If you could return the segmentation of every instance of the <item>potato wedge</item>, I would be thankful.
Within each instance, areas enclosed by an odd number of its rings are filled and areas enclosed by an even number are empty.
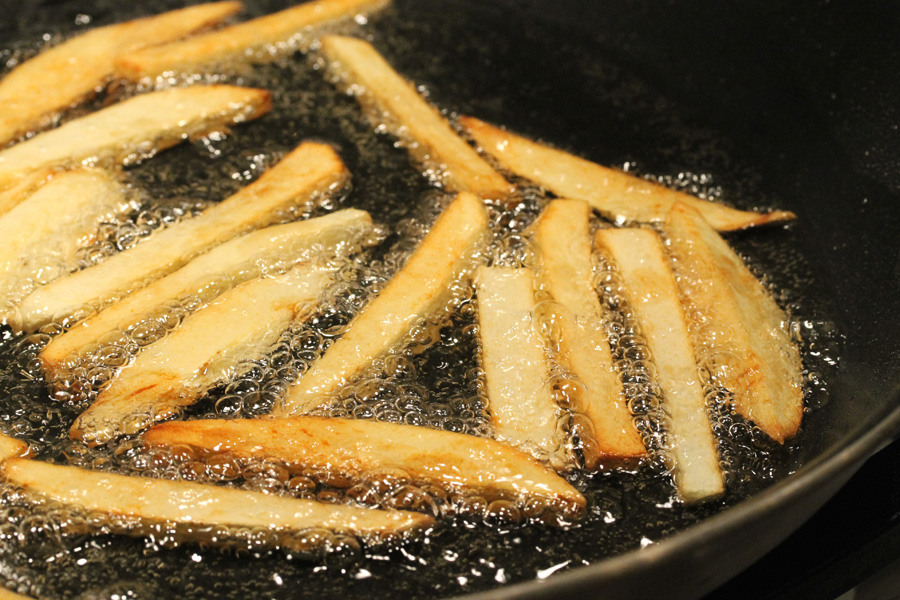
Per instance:
[[[551,201],[535,224],[533,238],[540,262],[539,276],[557,307],[559,331],[558,339],[553,340],[560,364],[581,382],[567,393],[573,409],[584,414],[593,429],[593,439],[582,440],[582,453],[587,469],[594,469],[601,462],[628,460],[646,456],[646,450],[626,405],[621,382],[616,373],[607,336],[602,327],[602,308],[593,286],[592,247],[590,232],[590,207],[585,201],[560,199]]]
[[[32,453],[28,443],[0,433],[0,463],[8,459],[13,458],[25,457]]]
[[[384,469],[400,469],[416,481],[429,483],[451,493],[475,493],[488,499],[524,497],[545,500],[562,512],[579,514],[586,504],[583,496],[563,479],[525,453],[490,439],[421,427],[374,421],[306,416],[282,419],[172,421],[155,426],[144,435],[144,442],[151,445],[174,446],[184,444],[213,452],[225,452],[240,458],[277,460],[293,467],[336,472],[354,479],[365,479],[367,474]]]
[[[199,5],[114,25],[93,29],[46,50],[12,70],[0,83],[0,147],[24,134],[50,125],[57,113],[96,93],[114,73],[114,63],[116,56],[147,46],[171,41],[222,21],[240,10],[241,2],[225,1]]]
[[[718,230],[735,230],[769,223],[794,219],[795,214],[784,211],[774,211],[764,214],[734,209],[718,203],[704,200],[597,164],[530,140],[471,117],[461,117],[459,122],[485,152],[492,156],[505,168],[548,189],[557,196],[585,200],[604,217],[620,224],[627,222],[655,222],[664,220],[668,210],[676,200],[690,205],[701,211],[706,219]]]
[[[179,41],[143,49],[118,57],[116,61],[117,74],[134,82],[146,78],[153,78],[171,72],[190,72],[234,58],[248,58],[255,60],[272,56],[295,47],[296,38],[308,33],[311,28],[331,21],[376,11],[389,4],[391,0],[315,0],[239,24]]]
[[[124,330],[146,317],[149,312],[168,301],[187,295],[198,295],[204,292],[213,281],[218,287],[223,279],[235,286],[243,281],[237,274],[249,273],[248,266],[277,258],[300,257],[314,245],[325,253],[347,255],[358,249],[361,238],[372,229],[371,217],[365,211],[346,209],[325,216],[304,221],[272,226],[229,241],[194,259],[178,270],[154,282],[86,319],[53,339],[39,355],[46,372],[51,374],[59,370],[63,361],[117,329]]]
[[[401,341],[418,319],[432,315],[441,309],[449,300],[449,287],[470,265],[488,232],[488,216],[480,199],[472,194],[460,193],[438,218],[427,235],[403,267],[384,288],[352,321],[343,336],[330,346],[326,351],[289,390],[281,405],[272,413],[281,417],[305,413],[328,402],[336,392],[367,368],[373,360]]]
[[[59,257],[61,261],[75,266],[75,254],[79,247],[94,241],[98,226],[101,221],[110,219],[128,207],[121,184],[110,174],[98,169],[80,168],[75,170],[56,173],[39,189],[0,218],[0,239],[4,240],[0,248],[0,277],[11,275],[26,257],[37,252],[51,252]]]
[[[20,177],[40,168],[110,160],[133,162],[176,144],[192,134],[260,117],[271,109],[270,94],[263,90],[222,85],[175,89],[139,95],[91,114],[68,122],[56,129],[45,132],[0,152],[0,188],[9,187]]]
[[[504,267],[481,267],[476,278],[479,335],[481,344],[481,363],[486,383],[488,406],[496,439],[529,452],[541,460],[549,462],[556,469],[566,465],[566,440],[558,426],[560,409],[556,402],[552,388],[550,365],[535,313],[534,278],[531,269]]]
[[[192,404],[215,384],[233,377],[239,359],[259,359],[270,349],[295,318],[304,318],[313,308],[316,300],[331,281],[330,271],[314,267],[299,267],[283,276],[274,279],[266,277],[246,282],[221,295],[218,299],[184,319],[183,323],[168,336],[149,345],[102,390],[92,405],[77,418],[70,431],[71,437],[93,445],[104,443],[121,435],[137,433],[155,422],[171,417],[182,407]]]
[[[802,366],[799,352],[787,329],[787,318],[763,286],[746,267],[741,259],[695,209],[677,202],[669,212],[665,225],[669,249],[674,258],[680,289],[695,313],[704,316],[696,328],[701,343],[712,362],[705,364],[717,383],[733,393],[736,411],[756,424],[772,438],[781,443],[799,430],[803,411]]]
[[[450,126],[444,117],[421,97],[414,87],[395,71],[369,43],[355,38],[336,36],[325,36],[322,41],[322,51],[331,63],[331,72],[354,93],[365,107],[378,111],[378,122],[386,121],[392,132],[403,140],[414,158],[439,174],[443,186],[449,191],[469,191],[484,198],[504,199],[514,188],[472,149]]]
[[[105,515],[110,519],[103,529],[116,533],[139,536],[150,532],[155,524],[172,524],[183,539],[203,541],[208,544],[228,543],[222,536],[246,528],[265,528],[274,534],[266,540],[277,545],[291,545],[292,538],[309,528],[324,528],[336,533],[358,536],[375,542],[427,528],[433,524],[433,518],[423,514],[403,511],[387,511],[320,503],[316,501],[290,498],[258,492],[188,482],[120,475],[23,459],[11,459],[0,465],[0,475],[9,483],[38,498],[54,501],[76,509]]]
[[[621,275],[629,308],[633,311],[658,372],[658,382],[662,390],[664,406],[669,417],[669,447],[665,456],[671,463],[679,496],[685,502],[699,501],[719,495],[724,491],[723,475],[719,467],[716,443],[708,416],[704,392],[690,339],[684,311],[680,303],[675,279],[665,255],[662,240],[655,232],[647,229],[604,229],[596,232],[596,244],[612,258]]]
[[[19,179],[12,185],[4,189],[0,190],[0,216],[5,215],[11,210],[27,198],[48,181],[55,170],[50,168],[34,171]]]
[[[246,231],[266,226],[276,219],[279,213],[296,204],[302,199],[309,199],[344,181],[349,174],[338,156],[329,146],[306,142],[287,155],[255,182],[196,217],[160,231],[149,239],[100,263],[50,283],[25,298],[11,324],[16,330],[31,331],[54,319],[58,319],[89,303],[94,303],[105,294],[112,295],[135,287],[138,283],[159,278],[177,269],[208,248],[224,242]]]

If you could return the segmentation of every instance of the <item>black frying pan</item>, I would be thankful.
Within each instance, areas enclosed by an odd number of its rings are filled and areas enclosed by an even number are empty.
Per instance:
[[[595,504],[618,519],[605,528],[597,522],[568,532],[516,527],[507,532],[459,527],[439,530],[428,543],[386,552],[393,560],[326,564],[325,570],[274,554],[240,556],[185,547],[146,554],[147,542],[106,538],[79,544],[49,567],[23,566],[22,556],[4,559],[8,578],[43,572],[45,593],[70,597],[82,593],[105,597],[129,590],[133,597],[295,597],[307,595],[442,597],[473,591],[492,597],[699,597],[781,541],[832,495],[868,457],[900,431],[897,385],[900,380],[898,227],[900,179],[897,103],[900,98],[898,19],[895,8],[808,1],[775,8],[756,3],[678,2],[670,6],[651,1],[530,3],[455,1],[420,3],[397,0],[396,11],[370,24],[376,44],[403,73],[429,88],[439,106],[498,123],[609,165],[636,165],[638,172],[710,174],[726,199],[741,207],[761,206],[794,209],[800,219],[789,227],[742,233],[729,238],[772,282],[795,312],[813,324],[805,344],[807,362],[819,368],[809,397],[814,409],[777,470],[779,481],[744,500],[736,495],[720,513],[718,507],[646,513],[629,499],[630,478],[613,476],[598,483]],[[372,209],[378,219],[389,221],[407,216],[425,188],[387,137],[355,138],[359,123],[339,123],[316,111],[316,100],[334,101],[345,115],[355,110],[352,101],[338,97],[311,72],[298,76],[295,68],[275,65],[245,80],[249,84],[284,82],[272,116],[238,130],[218,165],[225,173],[252,151],[275,151],[291,147],[304,137],[324,138],[338,145],[356,180],[346,203]],[[71,33],[77,14],[90,14],[97,25],[137,16],[139,9],[113,3],[64,1],[27,4],[7,13],[5,40],[34,40],[43,32]],[[195,194],[197,147],[188,146],[166,152],[131,173],[149,187],[163,184],[155,169],[168,169],[166,183],[179,192]],[[813,356],[822,348],[841,359],[833,369]],[[283,6],[275,1],[254,3],[252,15]],[[427,567],[406,559],[407,554],[432,557]],[[450,563],[434,548],[451,550],[459,557]],[[540,583],[532,579],[559,566],[559,572]],[[209,173],[207,186],[226,186]],[[641,536],[654,543],[637,550]],[[165,1],[152,11],[180,5]],[[373,576],[358,579],[362,567]]]

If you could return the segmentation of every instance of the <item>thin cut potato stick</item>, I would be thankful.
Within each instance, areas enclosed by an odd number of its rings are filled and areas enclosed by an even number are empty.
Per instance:
[[[474,492],[488,499],[524,497],[542,499],[563,512],[579,514],[585,505],[584,497],[563,479],[525,453],[490,439],[414,426],[368,420],[310,417],[281,419],[173,421],[155,426],[143,436],[146,444],[165,446],[187,445],[213,452],[224,452],[242,459],[270,459],[307,470],[334,471],[354,479],[364,478],[366,474],[383,469],[401,469],[415,481],[431,483],[451,493]]]
[[[11,459],[0,465],[0,473],[7,482],[42,500],[51,500],[79,510],[106,515],[108,522],[101,525],[101,529],[128,535],[144,535],[160,524],[172,524],[184,539],[194,539],[212,544],[227,543],[227,533],[250,528],[264,528],[274,535],[266,537],[266,542],[290,546],[295,535],[311,528],[321,528],[378,541],[414,532],[431,526],[434,519],[424,514],[402,511],[388,511],[321,503],[313,500],[297,499],[259,492],[181,481],[127,476],[23,459]]]
[[[657,370],[665,408],[669,418],[669,455],[679,496],[684,502],[694,502],[720,495],[724,490],[723,474],[720,469],[715,439],[708,416],[704,392],[690,339],[684,311],[680,303],[675,279],[664,253],[662,241],[656,233],[647,229],[602,229],[596,235],[596,244],[609,254],[621,274],[628,306],[634,313]]]
[[[478,311],[478,328],[481,345],[481,365],[484,371],[489,409],[496,439],[527,451],[561,469],[566,464],[566,441],[558,428],[560,410],[555,400],[551,382],[550,366],[535,314],[534,279],[531,269],[504,267],[481,267],[476,278],[476,292]]]
[[[78,248],[92,241],[100,222],[111,218],[128,206],[120,183],[108,173],[98,169],[82,168],[53,174],[48,182],[6,214],[0,217],[0,239],[4,240],[0,248],[0,275],[10,274],[23,259],[36,252],[52,251],[65,263],[72,264]]]
[[[219,23],[240,10],[240,2],[224,1],[190,7],[119,24],[93,29],[46,50],[12,70],[0,83],[0,146],[26,133],[49,126],[57,113],[96,93],[114,73],[114,62],[117,55],[147,46],[176,40],[197,30]]]
[[[213,85],[175,89],[139,95],[91,114],[68,122],[58,128],[43,133],[0,152],[0,188],[10,186],[20,177],[34,170],[50,166],[64,166],[88,161],[93,162],[109,159],[132,162],[174,145],[191,135],[213,128],[257,118],[270,110],[271,100],[268,91],[223,85]]]
[[[325,216],[298,222],[272,226],[229,241],[190,261],[187,265],[107,307],[54,338],[39,354],[44,370],[51,374],[60,368],[63,361],[117,329],[126,329],[148,315],[152,309],[174,299],[191,294],[201,294],[211,281],[220,287],[222,277],[235,285],[242,283],[235,273],[248,271],[242,267],[288,254],[296,256],[314,245],[328,252],[350,253],[358,247],[360,238],[372,229],[371,217],[365,211],[346,209]]]
[[[294,38],[307,32],[313,27],[338,19],[374,12],[389,4],[391,0],[315,0],[255,19],[219,30],[191,37],[185,40],[143,49],[119,57],[116,61],[117,74],[134,81],[155,77],[174,71],[189,72],[232,58],[249,57],[255,59],[276,55],[274,51],[293,47]]]
[[[608,168],[495,127],[472,117],[461,117],[460,122],[481,148],[499,162],[505,168],[548,189],[558,196],[585,200],[603,216],[615,222],[652,222],[663,221],[669,208],[678,201],[691,205],[701,211],[706,219],[718,230],[735,230],[796,218],[792,212],[774,211],[765,214],[737,210],[715,202],[708,201]]]
[[[682,292],[692,307],[704,319],[697,328],[701,342],[713,363],[707,365],[716,382],[734,394],[735,409],[738,413],[751,420],[776,441],[781,442],[795,434],[800,426],[803,410],[802,367],[799,353],[786,328],[787,318],[763,286],[747,268],[739,257],[697,211],[678,202],[670,211],[665,226],[671,252],[674,258]]]
[[[8,459],[13,458],[25,457],[31,454],[31,450],[29,446],[26,442],[17,439],[0,433],[0,463]]]
[[[449,287],[469,265],[488,232],[488,217],[482,202],[472,194],[460,193],[438,218],[430,231],[402,268],[375,299],[369,303],[350,324],[344,335],[328,348],[325,352],[289,390],[281,406],[273,412],[281,417],[304,413],[328,402],[335,393],[369,366],[373,360],[401,341],[418,319],[431,316],[445,306],[450,297]]]
[[[379,121],[385,120],[381,113],[386,113],[388,124],[396,135],[407,142],[409,150],[417,160],[440,171],[445,188],[450,191],[468,191],[485,198],[502,199],[512,192],[512,186],[473,150],[451,127],[441,114],[424,100],[412,85],[399,75],[369,43],[351,37],[327,36],[322,39],[322,51],[331,63],[331,71],[347,83],[362,104],[379,111]]]
[[[92,405],[77,418],[71,429],[71,437],[93,445],[107,442],[121,435],[137,433],[156,422],[171,417],[181,407],[192,404],[214,385],[232,377],[238,359],[257,359],[265,354],[294,319],[305,316],[331,279],[328,271],[312,267],[300,267],[279,278],[263,278],[246,282],[225,293],[209,305],[187,317],[181,325],[168,336],[149,345],[102,390]]]
[[[46,182],[49,181],[51,175],[55,172],[54,169],[48,168],[34,171],[16,181],[10,187],[0,190],[0,216],[4,215],[27,198]]]
[[[22,595],[11,591],[5,588],[0,588],[0,600],[34,600],[34,597]]]
[[[100,263],[50,283],[25,298],[11,323],[16,330],[30,331],[96,301],[105,294],[114,294],[132,288],[140,282],[157,279],[177,269],[206,249],[224,242],[246,231],[266,226],[276,219],[280,212],[330,189],[346,179],[347,171],[337,154],[327,145],[306,142],[287,155],[255,182],[196,217],[160,231],[149,239]]]
[[[591,257],[590,206],[581,200],[553,200],[538,219],[534,232],[534,240],[540,259],[540,276],[550,295],[559,307],[559,338],[554,341],[558,349],[558,361],[581,382],[568,393],[574,409],[584,414],[592,427],[593,439],[582,440],[582,451],[587,469],[595,469],[601,461],[646,457],[646,450],[626,405],[622,385],[615,371],[608,341],[602,326],[602,308],[594,289]]]

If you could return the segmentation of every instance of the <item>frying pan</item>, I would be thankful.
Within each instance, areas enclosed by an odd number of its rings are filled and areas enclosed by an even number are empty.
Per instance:
[[[806,359],[822,369],[811,375],[810,413],[784,464],[790,475],[719,512],[703,510],[647,534],[647,547],[598,548],[615,544],[613,535],[594,538],[582,532],[535,534],[519,529],[460,559],[483,565],[504,560],[513,576],[471,587],[402,562],[403,552],[391,554],[397,567],[363,585],[339,577],[303,588],[308,568],[270,556],[252,557],[200,553],[205,571],[188,568],[194,549],[162,550],[141,564],[120,557],[142,552],[142,543],[104,540],[72,551],[91,558],[95,575],[75,574],[72,584],[103,598],[127,588],[133,597],[204,595],[294,597],[306,594],[452,596],[474,589],[473,598],[636,597],[696,598],[728,579],[787,536],[836,492],[865,460],[900,433],[900,262],[898,256],[900,173],[900,80],[894,67],[900,63],[900,17],[895,6],[806,0],[778,6],[756,2],[713,3],[697,0],[663,3],[648,0],[535,2],[444,0],[425,3],[397,0],[394,13],[371,24],[376,43],[401,72],[429,89],[433,102],[452,112],[467,113],[549,142],[597,162],[676,177],[674,181],[722,190],[722,197],[740,207],[777,207],[796,211],[799,221],[786,227],[741,233],[728,238],[783,293],[780,300],[810,326],[804,341]],[[295,115],[287,122],[274,115],[234,134],[249,148],[273,137],[286,147],[304,137],[321,137],[339,145],[356,179],[350,200],[392,194],[413,198],[425,188],[404,178],[382,180],[366,164],[364,155],[332,128]],[[4,39],[35,40],[44,32],[72,33],[77,14],[90,15],[95,26],[132,17],[141,9],[110,1],[52,1],[21,4],[5,12]],[[262,581],[273,571],[294,576],[292,589]],[[250,16],[276,10],[280,1],[250,3]],[[513,536],[537,540],[538,551],[508,546]],[[176,163],[192,150],[175,149],[152,160]],[[166,581],[153,583],[137,571],[155,568]],[[815,359],[816,352],[840,359],[834,367]],[[404,212],[395,205],[376,218],[396,218]],[[562,571],[540,582],[532,574],[556,569]],[[161,2],[152,11],[180,6],[179,2]],[[391,165],[406,160],[398,149]],[[463,535],[457,546],[476,541]]]

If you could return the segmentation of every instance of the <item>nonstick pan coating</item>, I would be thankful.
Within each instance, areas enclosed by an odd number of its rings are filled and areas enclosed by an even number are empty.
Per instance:
[[[217,595],[291,597],[342,595],[437,597],[473,592],[488,597],[676,597],[698,597],[747,565],[797,527],[850,477],[857,467],[900,429],[897,388],[900,377],[898,226],[900,183],[898,119],[900,46],[897,10],[838,2],[800,2],[777,8],[755,3],[562,2],[443,1],[423,3],[397,0],[394,12],[371,23],[375,42],[403,73],[430,90],[433,102],[450,111],[473,115],[547,141],[598,162],[660,175],[709,174],[725,199],[741,207],[775,207],[796,211],[799,220],[789,227],[740,233],[730,238],[786,295],[781,299],[807,320],[829,352],[838,348],[839,364],[813,375],[813,408],[782,470],[797,472],[725,510],[682,514],[655,528],[647,548],[616,547],[614,531],[592,539],[586,532],[550,533],[516,532],[533,547],[477,545],[460,563],[509,562],[507,581],[460,583],[460,573],[405,564],[402,551],[391,554],[394,566],[367,581],[319,577],[307,587],[303,578],[312,568],[274,556],[252,557],[200,552],[202,566],[187,566],[195,549],[186,546],[141,557],[145,544],[104,538],[77,550],[97,566],[94,581],[84,572],[72,577],[73,591],[54,593],[104,598],[129,589],[132,597]],[[278,127],[275,144],[286,148],[306,136],[338,143],[356,179],[349,201],[395,196],[416,198],[426,187],[405,174],[385,180],[354,144],[336,138],[333,126],[300,116],[275,122],[273,118],[237,130],[236,143],[255,147]],[[112,2],[53,2],[21,4],[5,12],[4,39],[35,41],[45,32],[72,34],[77,15],[90,15],[94,26],[136,17],[141,9]],[[329,94],[325,85],[302,95],[286,81],[287,97],[312,101]],[[397,200],[375,217],[386,221],[406,216]],[[282,8],[279,2],[258,2],[248,8],[251,16]],[[562,571],[542,582],[531,581],[535,573],[559,563]],[[188,150],[174,150],[151,160],[177,162]],[[400,150],[387,155],[391,165],[407,164]],[[283,573],[288,585],[272,585],[271,572]],[[163,1],[152,12],[181,5]],[[141,570],[157,570],[159,578],[147,577]],[[807,357],[819,349],[807,342]],[[372,143],[391,144],[383,135]]]

